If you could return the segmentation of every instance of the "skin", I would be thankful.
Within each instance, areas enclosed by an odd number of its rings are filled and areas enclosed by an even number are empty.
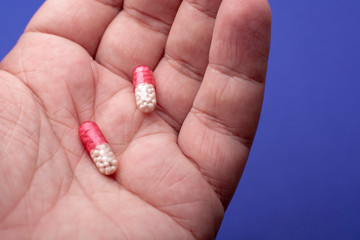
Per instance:
[[[215,239],[224,214],[242,174],[256,130],[262,104],[270,41],[270,10],[266,0],[183,0],[123,0],[48,0],[34,16],[16,46],[0,63],[0,239]],[[78,137],[78,126],[88,120],[95,121],[100,126],[119,162],[119,170],[111,178],[101,175],[85,151]],[[147,65],[154,70],[158,102],[157,111],[145,115],[136,109],[131,76],[133,69],[139,65]]]

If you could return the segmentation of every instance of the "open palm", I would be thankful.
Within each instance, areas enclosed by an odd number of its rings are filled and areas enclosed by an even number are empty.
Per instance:
[[[266,0],[216,0],[212,1],[148,0],[48,0],[34,17],[16,46],[0,64],[0,235],[1,239],[208,239],[215,237],[226,209],[240,179],[254,137],[262,103],[270,36],[270,12]],[[80,124],[89,120],[94,121],[100,126],[119,162],[119,169],[112,178],[100,174],[82,146],[77,131]],[[139,65],[147,65],[153,69],[157,87],[158,105],[156,111],[146,115],[136,109],[131,77],[132,70]]]

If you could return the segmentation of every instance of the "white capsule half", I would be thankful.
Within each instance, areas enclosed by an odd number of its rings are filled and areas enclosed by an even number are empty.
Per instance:
[[[157,102],[156,99],[155,89],[153,85],[148,83],[141,83],[136,86],[135,89],[136,104],[138,109],[141,111],[146,113],[154,111]]]
[[[102,173],[106,175],[110,175],[114,173],[117,169],[117,160],[116,160],[114,155],[110,148],[109,144],[105,143],[95,147],[95,148],[90,151],[90,155],[96,166],[99,170]]]

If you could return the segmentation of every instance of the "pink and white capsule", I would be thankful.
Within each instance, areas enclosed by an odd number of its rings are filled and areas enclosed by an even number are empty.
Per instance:
[[[155,84],[152,71],[149,67],[142,65],[144,66],[139,66],[134,70],[133,75],[133,84],[135,92],[136,104],[138,109],[143,112],[148,113],[153,111],[156,107],[156,102],[157,104],[155,89]]]
[[[107,141],[96,123],[88,121],[81,124],[79,128],[79,136],[86,150],[92,159],[98,169],[102,174],[109,175],[113,174],[117,169],[118,163]]]

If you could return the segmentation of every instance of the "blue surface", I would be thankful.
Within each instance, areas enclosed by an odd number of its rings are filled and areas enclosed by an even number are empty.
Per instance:
[[[334,1],[328,0],[306,0],[282,1],[270,0],[273,16],[272,42],[264,106],[258,131],[250,157],[242,179],[219,232],[218,239],[335,239],[360,239],[360,82],[360,2],[353,0]],[[38,0],[22,0],[14,1],[6,0],[1,3],[0,14],[0,59],[13,47],[29,19],[42,2]]]
[[[360,27],[360,1],[303,0],[301,1],[270,1],[273,17],[272,40],[266,91],[262,115],[257,134],[250,157],[241,182],[225,217],[218,239],[341,239],[360,239],[360,90]]]

